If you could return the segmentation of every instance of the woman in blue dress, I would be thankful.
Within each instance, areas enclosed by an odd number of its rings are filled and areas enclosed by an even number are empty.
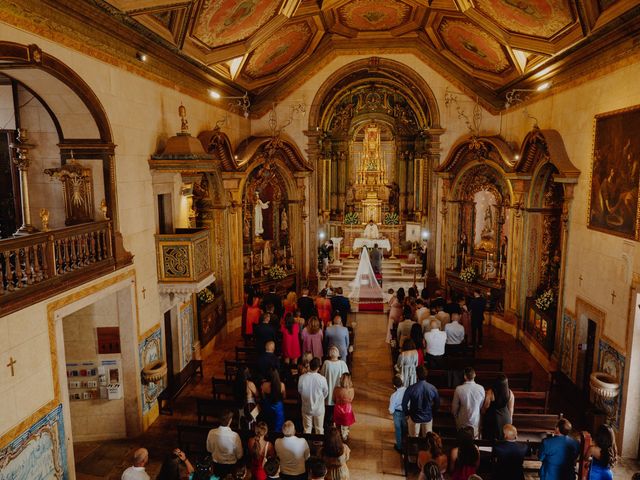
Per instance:
[[[283,400],[285,396],[285,385],[281,382],[279,372],[275,369],[271,369],[267,380],[263,382],[261,386],[262,400],[262,409],[266,418],[269,429],[275,432],[281,432],[285,420],[284,415],[284,411]]]
[[[596,432],[593,438],[594,444],[589,449],[588,454],[591,456],[592,460],[589,472],[589,480],[613,480],[613,474],[612,470],[616,463],[617,459],[617,448],[614,434],[610,426],[605,425],[601,425]]]

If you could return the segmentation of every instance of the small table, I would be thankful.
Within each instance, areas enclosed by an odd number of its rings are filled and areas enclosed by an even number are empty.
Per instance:
[[[382,239],[370,239],[362,237],[354,238],[353,248],[354,250],[365,246],[370,249],[373,248],[374,244],[377,244],[379,248],[389,251],[391,251],[391,245],[389,239],[384,238]]]

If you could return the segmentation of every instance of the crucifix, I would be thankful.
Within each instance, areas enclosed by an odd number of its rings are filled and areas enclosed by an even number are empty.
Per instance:
[[[146,299],[146,289],[144,286],[143,289],[141,291],[143,295],[143,299]]]
[[[14,365],[18,362],[12,358],[14,357],[10,357],[9,363],[5,366],[11,369],[11,376],[13,377],[15,374],[14,369]]]
[[[578,276],[579,282],[579,286],[581,286],[583,279],[583,277],[581,273],[579,277]]]
[[[613,305],[616,296],[618,295],[615,294],[615,290],[612,290],[611,295],[612,298],[611,302]]]

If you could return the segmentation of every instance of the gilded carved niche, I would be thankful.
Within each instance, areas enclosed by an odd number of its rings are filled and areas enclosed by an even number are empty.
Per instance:
[[[83,166],[74,160],[58,168],[50,169],[45,169],[44,173],[61,181],[63,185],[63,191],[65,211],[65,226],[73,225],[90,222],[94,221],[93,182],[91,168]]]

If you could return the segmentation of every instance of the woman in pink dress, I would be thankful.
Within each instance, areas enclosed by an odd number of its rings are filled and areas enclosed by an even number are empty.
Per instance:
[[[282,356],[286,364],[293,363],[295,364],[300,356],[300,339],[299,324],[295,322],[292,312],[285,315],[284,325],[282,328]]]
[[[309,320],[308,325],[303,329],[302,334],[303,352],[311,352],[313,357],[316,357],[322,359],[324,354],[323,349],[323,334],[319,320],[316,316],[312,316]]]
[[[245,335],[253,335],[253,327],[259,322],[262,312],[259,306],[260,302],[259,294],[249,293],[247,300],[246,325]]]
[[[331,323],[332,315],[331,301],[326,297],[327,293],[325,288],[319,294],[319,296],[316,300],[316,305],[318,316],[322,322],[324,328]]]
[[[390,298],[389,303],[389,309],[388,326],[386,334],[386,343],[390,343],[392,339],[391,329],[398,325],[398,324],[403,318],[403,307],[405,296],[405,292],[403,288],[399,288],[397,292]]]
[[[334,389],[333,395],[334,407],[334,422],[336,426],[340,427],[343,440],[347,440],[350,426],[355,423],[355,417],[352,408],[352,404],[354,396],[354,389],[350,373],[343,373],[338,384]]]

